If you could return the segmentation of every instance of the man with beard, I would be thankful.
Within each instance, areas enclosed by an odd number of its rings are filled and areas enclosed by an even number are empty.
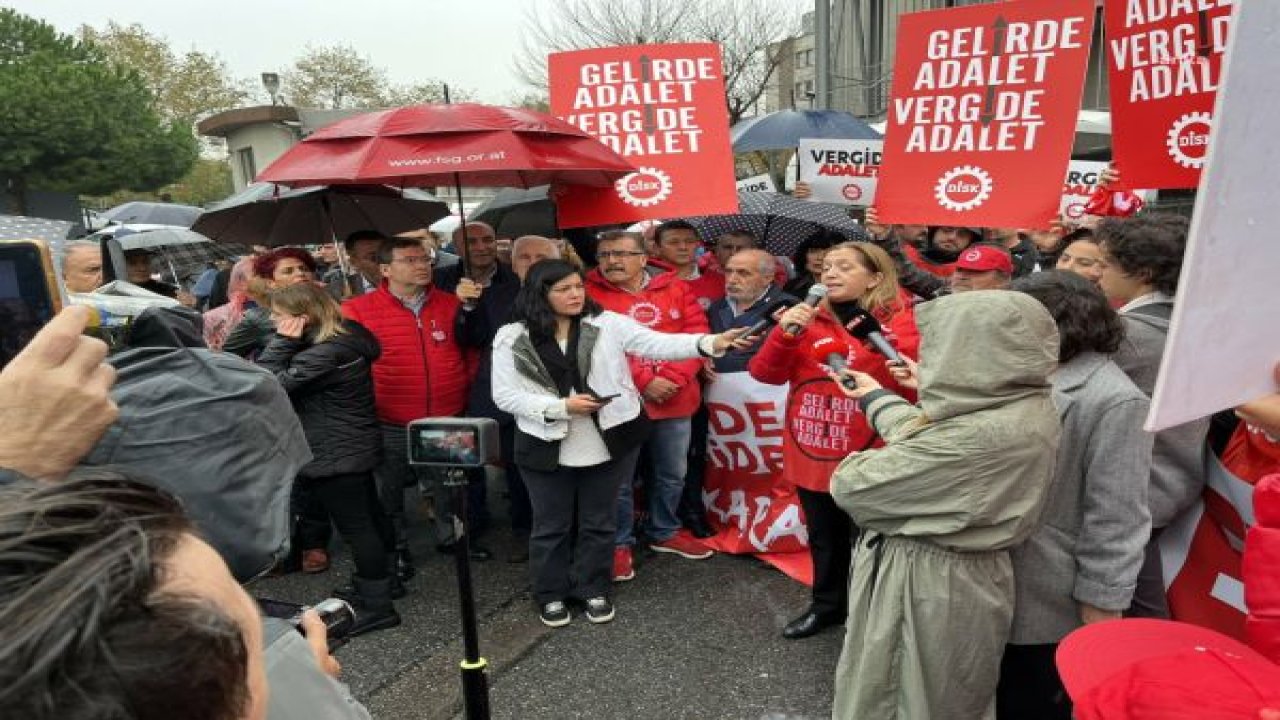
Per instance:
[[[903,249],[905,256],[916,266],[938,277],[950,277],[954,272],[954,264],[964,250],[974,243],[982,241],[984,233],[982,228],[973,227],[931,226],[922,249],[908,244]]]

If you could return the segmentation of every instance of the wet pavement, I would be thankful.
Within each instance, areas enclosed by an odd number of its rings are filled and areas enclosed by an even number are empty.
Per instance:
[[[843,631],[834,629],[804,641],[786,641],[779,636],[782,625],[805,607],[807,588],[752,558],[718,555],[707,561],[691,561],[668,555],[638,554],[636,580],[615,586],[616,620],[595,626],[577,611],[569,627],[549,629],[539,623],[526,582],[527,565],[505,562],[514,546],[499,517],[496,528],[481,543],[495,551],[494,560],[473,563],[482,655],[488,660],[492,718],[527,720],[597,718],[792,720],[829,717],[832,681]],[[335,654],[344,667],[343,678],[378,720],[464,718],[459,663],[463,659],[454,559],[434,551],[425,520],[413,525],[412,544],[420,571],[409,583],[410,594],[396,605],[405,622],[398,628],[355,638]],[[314,602],[324,598],[350,574],[350,564],[339,554],[331,571],[316,575],[298,574],[255,582],[252,594],[297,602]],[[501,505],[496,486],[489,497]]]

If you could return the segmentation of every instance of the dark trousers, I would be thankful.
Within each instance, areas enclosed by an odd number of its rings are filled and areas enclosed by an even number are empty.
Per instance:
[[[530,497],[520,467],[514,463],[514,446],[515,422],[499,426],[500,451],[502,455],[504,475],[508,494],[508,502],[509,518],[513,534],[520,539],[528,536],[532,526]]]
[[[997,720],[1072,720],[1072,706],[1059,677],[1054,660],[1057,644],[1040,644],[1036,645],[1007,645],[1001,661],[1001,668],[997,694]]]
[[[700,520],[705,521],[706,512],[702,494],[705,474],[707,454],[707,441],[709,417],[704,403],[691,418],[690,437],[690,444],[688,456],[688,468],[678,514],[682,522],[687,526]]]
[[[835,502],[829,493],[796,488],[804,511],[814,572],[814,581],[811,591],[811,611],[827,617],[843,618],[847,613],[849,570],[853,545],[857,528],[849,517]]]
[[[1125,617],[1138,618],[1170,619],[1170,612],[1168,606],[1158,545],[1159,539],[1162,529],[1154,529],[1144,551],[1144,561],[1136,581],[1136,589],[1129,610],[1124,613]]]
[[[303,550],[327,549],[332,537],[332,526],[329,514],[318,498],[311,480],[299,477],[295,481],[292,488],[290,500],[293,523],[292,547],[294,556],[298,557]]]
[[[633,476],[639,452],[637,448],[618,458],[590,467],[560,467],[554,471],[546,472],[522,468],[532,505],[532,529],[530,537],[530,567],[535,598],[539,604],[576,597],[583,600],[608,595],[611,588],[616,526],[616,501],[621,483]]]
[[[387,555],[393,541],[392,528],[380,504],[372,474],[367,472],[299,480],[310,486],[311,492],[333,521],[352,554],[357,576],[364,579],[377,580],[386,578],[388,573]]]

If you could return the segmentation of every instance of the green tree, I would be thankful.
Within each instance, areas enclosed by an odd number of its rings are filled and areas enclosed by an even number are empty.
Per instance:
[[[98,29],[83,25],[77,32],[81,40],[99,47],[109,60],[122,67],[133,69],[139,73],[156,99],[157,107],[166,117],[192,124],[206,116],[246,104],[251,97],[244,81],[233,78],[223,60],[215,55],[192,49],[184,54],[175,53],[164,38],[151,34],[140,24],[123,25],[108,21],[106,28]]]
[[[196,160],[197,145],[189,124],[163,119],[155,110],[155,100],[138,74],[109,62],[103,50],[56,31],[51,25],[0,7],[0,99],[0,170],[21,199],[26,187],[102,195],[124,188],[147,190],[163,186],[182,176]]]

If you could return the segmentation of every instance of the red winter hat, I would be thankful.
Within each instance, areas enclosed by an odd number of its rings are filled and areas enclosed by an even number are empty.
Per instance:
[[[1009,253],[1003,249],[989,244],[975,244],[962,251],[954,264],[955,269],[961,269],[978,272],[997,270],[1009,274],[1013,273],[1013,265]]]
[[[1139,720],[1144,719],[1259,720],[1262,709],[1280,710],[1280,667],[1240,642],[1219,633],[1190,624],[1162,620],[1130,619],[1092,623],[1066,636],[1056,654],[1058,671],[1075,706],[1077,720]]]

